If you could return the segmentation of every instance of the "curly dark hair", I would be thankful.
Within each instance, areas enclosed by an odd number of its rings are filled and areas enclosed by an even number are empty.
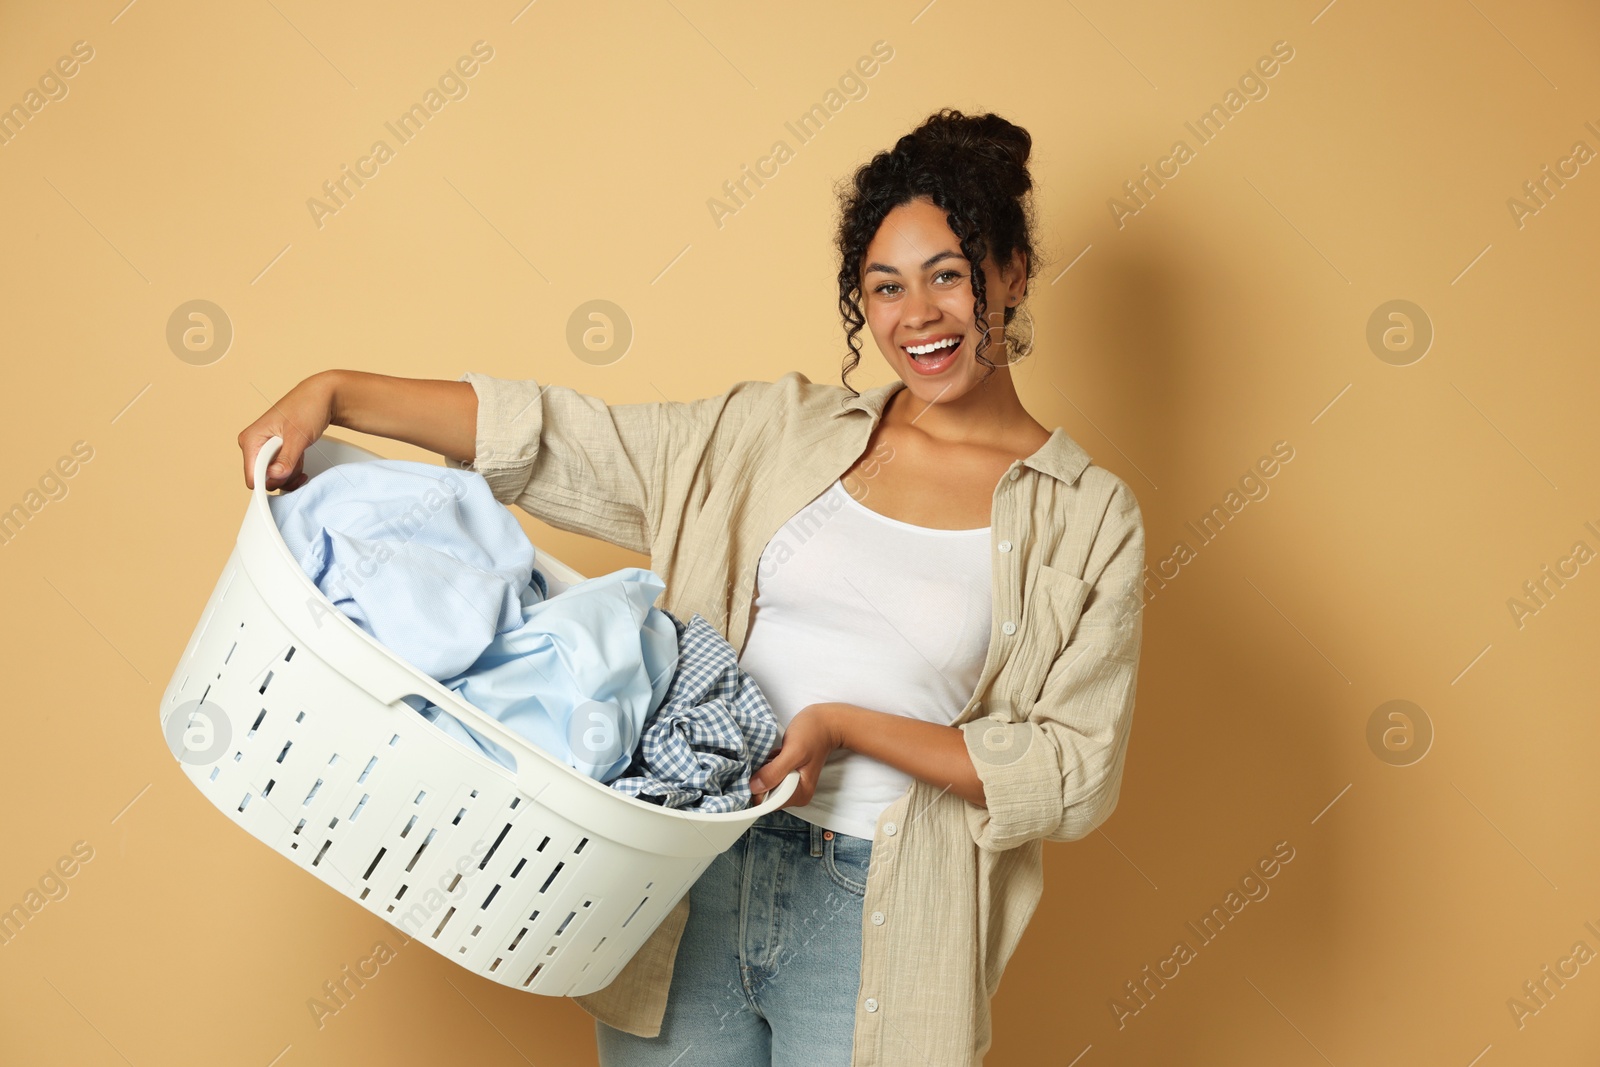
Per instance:
[[[859,168],[836,190],[842,211],[837,231],[839,303],[850,351],[842,366],[841,381],[853,397],[859,395],[847,379],[860,360],[859,332],[866,323],[861,304],[861,272],[866,250],[889,211],[924,195],[945,212],[963,254],[972,265],[975,322],[984,322],[987,308],[983,259],[992,252],[996,264],[1004,264],[1018,248],[1025,254],[1027,279],[1035,274],[1034,218],[1030,194],[1033,184],[1027,166],[1032,140],[1026,130],[992,113],[969,116],[953,109],[943,109]],[[995,365],[985,355],[990,337],[982,336],[974,353],[992,375]],[[1017,309],[1006,308],[1005,319],[1009,325]]]

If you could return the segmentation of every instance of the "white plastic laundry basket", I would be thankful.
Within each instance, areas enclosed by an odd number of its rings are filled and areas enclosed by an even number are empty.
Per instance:
[[[553,996],[580,995],[606,987],[708,865],[763,814],[783,805],[799,783],[793,771],[758,804],[739,812],[706,814],[666,809],[613,790],[547,754],[392,653],[339,612],[304,574],[284,543],[268,505],[265,469],[283,442],[274,436],[254,459],[254,491],[236,544],[161,701],[162,730],[187,777],[230,819],[314,876],[459,965],[507,986]],[[515,754],[515,772],[451,738],[400,699],[420,695]],[[305,471],[315,476],[341,463],[382,458],[326,436],[306,453]],[[536,562],[555,595],[583,577],[541,551]]]

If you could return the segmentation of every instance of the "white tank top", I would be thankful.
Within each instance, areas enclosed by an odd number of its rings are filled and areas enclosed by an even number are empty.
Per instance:
[[[941,530],[912,525],[879,514],[854,499],[838,479],[780,529],[765,548],[758,564],[756,606],[739,663],[761,688],[784,727],[808,704],[836,701],[948,725],[967,704],[975,690],[987,652],[992,612],[990,529]],[[912,776],[868,756],[841,747],[828,757],[810,803],[785,809],[799,817],[840,833],[872,839],[879,814],[912,784]]]

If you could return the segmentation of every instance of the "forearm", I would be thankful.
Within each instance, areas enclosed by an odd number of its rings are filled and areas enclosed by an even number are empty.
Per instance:
[[[404,378],[351,370],[332,370],[319,373],[332,391],[332,424],[361,432],[413,444],[453,460],[468,462],[476,458],[477,396],[469,382]]]
[[[968,753],[963,733],[959,728],[841,703],[829,704],[829,712],[842,747],[867,755],[914,777],[951,792],[980,807],[986,807],[984,788]]]

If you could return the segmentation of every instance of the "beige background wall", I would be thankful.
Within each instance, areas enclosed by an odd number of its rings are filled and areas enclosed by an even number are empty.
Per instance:
[[[1575,549],[1600,550],[1593,324],[1600,175],[1590,162],[1520,220],[1507,201],[1574,153],[1600,151],[1599,15],[1579,2],[1114,4],[820,3],[785,9],[719,0],[449,5],[110,3],[0,8],[0,104],[20,103],[80,40],[93,53],[0,149],[5,345],[0,506],[42,504],[0,550],[9,703],[1,779],[0,907],[20,902],[77,842],[93,856],[0,952],[0,1059],[19,1064],[593,1063],[591,1019],[576,1006],[495,987],[411,945],[319,1030],[306,1000],[395,932],[228,825],[180,775],[157,730],[158,699],[230,548],[247,499],[234,435],[296,381],[327,366],[450,379],[468,370],[559,382],[614,402],[696,398],[795,369],[835,382],[842,348],[833,287],[831,184],[940,106],[996,110],[1033,132],[1045,261],[1033,296],[1038,352],[1017,371],[1025,404],[1129,482],[1143,505],[1152,568],[1189,542],[1148,607],[1138,710],[1120,809],[1100,834],[1046,851],[1048,892],[997,997],[993,1064],[1580,1064],[1600,1054],[1600,964],[1561,960],[1600,951],[1595,637],[1600,616],[1600,564],[1587,563],[1519,626],[1507,602]],[[619,304],[636,333],[625,357],[603,366],[577,358],[564,336],[572,311],[593,298]],[[235,333],[221,360],[181,361],[165,340],[169,316],[196,298],[219,305]],[[494,52],[414,140],[401,146],[384,128],[480,40]],[[1435,334],[1423,358],[1395,366],[1367,343],[1373,312],[1399,298],[1418,306]],[[805,145],[785,130],[881,40],[893,54]],[[1294,858],[1205,946],[1189,930],[1281,841]],[[1186,129],[1278,43],[1294,53],[1206,145]],[[1280,440],[1294,454],[1210,544],[1190,530]],[[1369,719],[1390,700],[1412,701],[1434,732],[1425,758],[1368,744]],[[396,151],[338,212],[315,220],[306,202],[382,137]],[[648,560],[523,519],[536,542],[589,574]],[[719,226],[706,202],[781,138],[793,158]],[[1194,156],[1119,227],[1107,202],[1181,138]],[[1143,1007],[1125,989],[1184,938],[1196,953]],[[1547,965],[1573,974],[1539,1006],[1522,989]],[[46,476],[77,444],[93,456],[59,486]],[[881,357],[869,349],[857,385],[887,380]],[[391,457],[437,458],[379,441]]]

